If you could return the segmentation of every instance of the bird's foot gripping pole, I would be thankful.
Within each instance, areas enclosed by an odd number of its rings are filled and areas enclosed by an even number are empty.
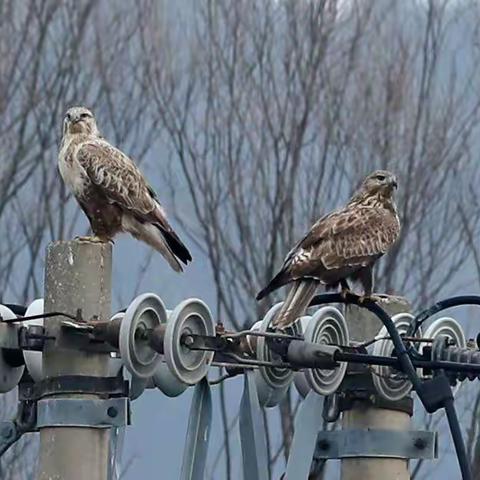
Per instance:
[[[377,303],[388,305],[394,302],[397,297],[393,297],[389,295],[377,294],[369,294],[359,295],[355,293],[351,290],[346,288],[342,288],[340,292],[343,302],[347,304],[351,303],[355,304],[362,305],[368,302],[372,302]]]
[[[371,294],[369,295],[363,295],[359,296],[358,301],[359,304],[361,305],[368,301],[371,302],[378,302],[381,300],[380,297]]]
[[[79,236],[75,237],[75,241],[82,242],[86,242],[96,244],[114,243],[115,242],[111,239],[94,235],[92,236]]]
[[[353,296],[358,296],[347,287],[342,287],[339,294],[344,302],[348,302],[348,298],[352,297]]]

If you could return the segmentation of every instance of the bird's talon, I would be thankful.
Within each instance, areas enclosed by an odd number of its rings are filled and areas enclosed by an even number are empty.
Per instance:
[[[109,239],[107,239],[97,236],[76,236],[75,239],[76,241],[94,243],[106,243],[110,241],[113,243],[113,240]]]
[[[342,288],[341,292],[340,293],[341,297],[346,301],[348,296],[354,295],[353,294],[351,290]]]
[[[92,241],[92,238],[94,237],[88,236],[75,236],[74,239],[76,241],[84,242],[88,242]]]
[[[368,301],[372,302],[377,303],[382,301],[382,298],[376,295],[360,295],[358,301],[359,304],[363,304]]]

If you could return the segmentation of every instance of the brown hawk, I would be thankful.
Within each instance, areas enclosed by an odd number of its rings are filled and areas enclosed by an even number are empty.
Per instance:
[[[111,241],[117,233],[126,232],[143,241],[161,253],[175,271],[183,270],[181,262],[185,264],[192,260],[191,254],[167,221],[166,215],[153,190],[137,167],[129,157],[103,139],[98,130],[95,119],[91,111],[83,107],[73,107],[67,111],[64,121],[63,134],[59,155],[59,168],[61,176],[76,198],[89,220],[93,232],[96,237],[94,241]]]
[[[273,291],[291,282],[295,282],[282,308],[272,324],[278,328],[284,328],[290,325],[298,318],[303,315],[315,293],[318,283],[325,284],[327,289],[341,286],[343,290],[349,290],[347,279],[359,282],[363,288],[365,297],[371,296],[373,287],[373,264],[386,253],[399,236],[400,224],[393,196],[393,192],[397,185],[396,177],[388,171],[378,170],[367,176],[358,191],[344,208],[329,214],[317,221],[308,233],[288,254],[281,270],[257,296],[258,301]]]

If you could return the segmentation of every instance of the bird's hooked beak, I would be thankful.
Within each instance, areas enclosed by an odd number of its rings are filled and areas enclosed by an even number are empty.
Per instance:
[[[397,181],[396,178],[393,178],[391,182],[391,184],[392,188],[397,189],[398,187]]]
[[[73,114],[69,113],[67,116],[67,121],[68,119],[69,123],[73,125],[79,123],[82,118],[81,119],[81,115]]]

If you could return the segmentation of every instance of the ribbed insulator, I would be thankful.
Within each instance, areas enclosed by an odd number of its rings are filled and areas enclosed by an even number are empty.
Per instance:
[[[437,347],[437,358],[440,360],[480,365],[480,351],[467,348],[457,348],[459,347],[444,345],[446,346]],[[455,379],[462,381],[467,378],[471,381],[480,378],[480,374],[468,373],[458,372],[460,373],[448,372],[448,378]]]

